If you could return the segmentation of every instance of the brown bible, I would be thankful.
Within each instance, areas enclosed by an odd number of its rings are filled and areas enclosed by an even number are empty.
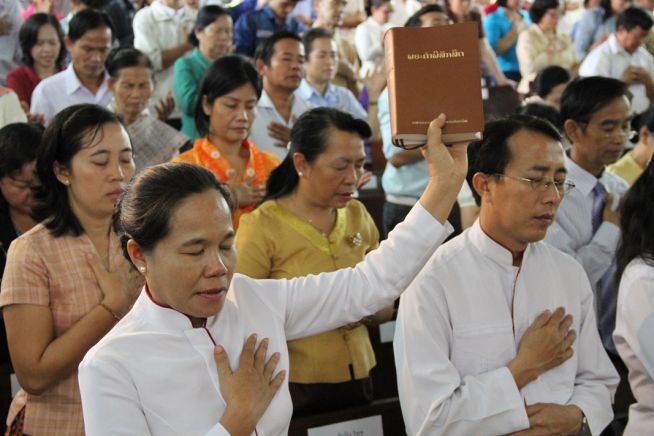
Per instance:
[[[443,112],[447,117],[442,139],[445,144],[480,139],[484,121],[481,82],[478,23],[464,23],[424,28],[392,28],[384,35],[385,61],[389,99],[392,141],[395,146],[410,149],[425,144],[427,139],[426,132],[431,121]]]

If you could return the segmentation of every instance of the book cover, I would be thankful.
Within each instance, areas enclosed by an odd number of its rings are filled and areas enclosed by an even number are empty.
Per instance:
[[[393,28],[387,31],[384,37],[385,57],[392,138],[394,145],[404,148],[412,148],[426,143],[426,132],[431,121],[441,113],[445,113],[447,120],[443,132],[443,143],[450,143],[480,139],[484,123],[480,65],[478,23],[464,23],[424,28]]]

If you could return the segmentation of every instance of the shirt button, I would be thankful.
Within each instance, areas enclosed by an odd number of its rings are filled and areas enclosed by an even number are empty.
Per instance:
[[[211,156],[212,159],[216,159],[220,158],[220,152],[218,151],[212,151],[210,156]]]
[[[253,177],[255,174],[255,170],[252,168],[247,168],[246,173],[247,176],[249,177]]]

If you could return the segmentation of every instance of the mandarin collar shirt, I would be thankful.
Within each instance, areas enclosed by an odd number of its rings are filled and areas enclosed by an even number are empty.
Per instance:
[[[602,345],[597,331],[591,290],[585,272],[572,258],[542,242],[530,244],[524,253],[520,267],[514,266],[512,253],[487,235],[477,221],[472,228],[440,247],[401,298],[394,343],[400,400],[408,434],[423,435],[451,434],[466,435],[500,435],[528,429],[529,425],[525,405],[548,403],[579,406],[587,418],[593,434],[598,434],[612,419],[612,397],[619,379]],[[573,358],[544,373],[519,391],[507,365],[517,354],[519,344],[526,330],[544,310],[552,311],[561,306],[573,317],[573,329],[577,332]]]
[[[290,117],[288,121],[281,116],[275,107],[267,92],[263,90],[256,107],[256,116],[250,131],[249,139],[253,141],[259,150],[273,153],[282,161],[288,152],[286,143],[284,147],[274,145],[281,141],[269,136],[267,127],[272,121],[283,125],[291,129],[299,117],[306,111],[314,107],[311,103],[299,97],[295,94],[293,98]]]
[[[232,370],[237,370],[243,344],[249,335],[256,333],[259,339],[269,338],[267,361],[275,351],[281,353],[276,371],[289,370],[287,341],[317,334],[360,319],[392,303],[408,285],[452,229],[448,223],[442,225],[418,204],[379,248],[371,252],[356,267],[288,280],[257,280],[235,273],[220,313],[208,319],[204,328],[193,328],[186,315],[156,304],[144,290],[128,314],[87,353],[79,368],[79,377],[86,433],[97,436],[129,433],[141,435],[229,435],[218,422],[226,409],[214,356],[214,344],[220,344],[226,350]],[[287,376],[256,426],[257,434],[271,436],[288,434],[292,408]]]
[[[607,40],[588,54],[582,63],[579,69],[579,75],[583,77],[592,76],[602,76],[622,80],[623,75],[628,67],[642,67],[650,76],[654,76],[654,58],[642,44],[633,54],[628,53],[619,43],[614,32]],[[651,103],[647,95],[645,84],[636,83],[629,85],[629,89],[633,96],[631,104],[632,108],[635,113],[641,113],[645,111]]]
[[[108,73],[104,72],[101,86],[95,94],[83,85],[74,71],[73,63],[64,70],[52,76],[41,81],[33,91],[30,112],[36,114],[43,114],[47,125],[57,113],[63,109],[72,105],[85,103],[94,104],[105,107],[110,103],[112,97],[107,85]]]

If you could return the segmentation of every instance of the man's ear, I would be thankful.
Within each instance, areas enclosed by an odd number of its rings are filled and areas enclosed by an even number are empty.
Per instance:
[[[474,174],[472,181],[472,188],[479,196],[482,200],[490,197],[489,180],[489,175],[479,172]]]
[[[565,133],[572,143],[578,142],[578,141],[583,133],[582,126],[577,122],[573,120],[569,119],[564,121],[564,127]]]

